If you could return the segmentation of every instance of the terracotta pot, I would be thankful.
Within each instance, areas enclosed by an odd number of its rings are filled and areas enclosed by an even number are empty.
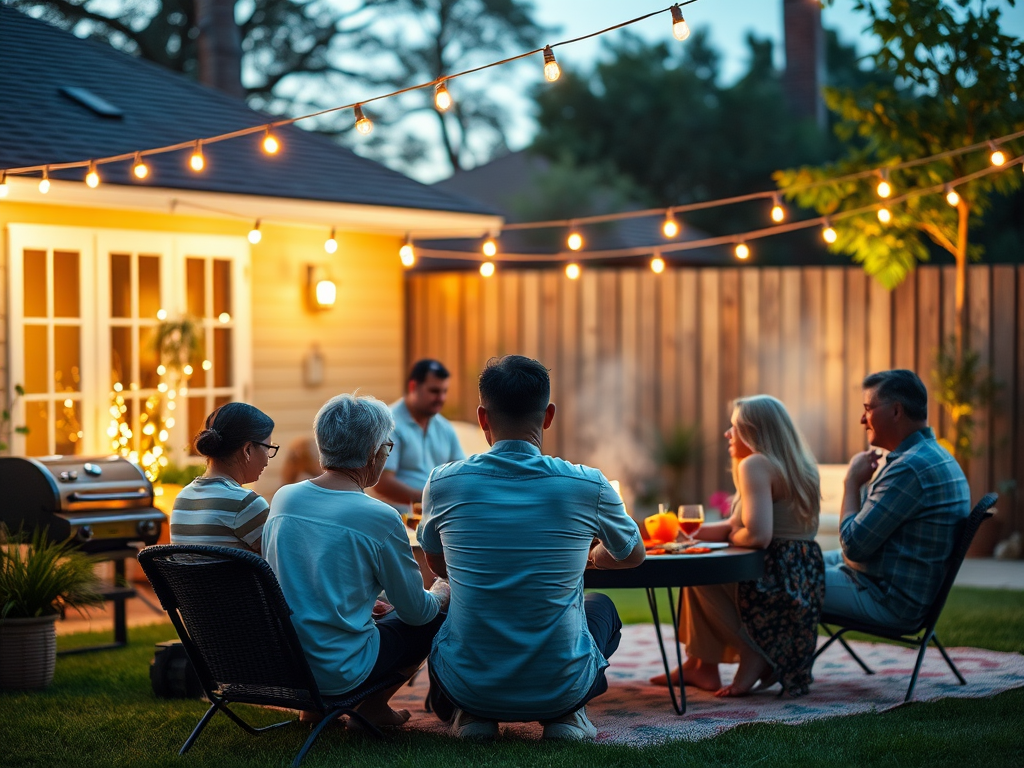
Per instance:
[[[50,685],[53,678],[56,659],[56,641],[55,622],[58,616],[54,614],[33,618],[0,619],[0,689],[43,689]]]

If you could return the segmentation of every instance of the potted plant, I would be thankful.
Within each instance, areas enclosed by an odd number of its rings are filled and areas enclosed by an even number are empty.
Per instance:
[[[12,535],[5,529],[0,529],[0,689],[41,689],[49,685],[53,677],[56,658],[56,642],[55,621],[67,607],[76,608],[100,604],[104,600],[98,590],[99,583],[91,559],[62,542],[50,541],[45,530],[36,530],[26,544],[23,536]]]

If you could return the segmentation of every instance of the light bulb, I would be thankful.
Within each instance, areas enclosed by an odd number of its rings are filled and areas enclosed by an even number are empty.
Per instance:
[[[1002,166],[1008,161],[1007,153],[1002,149],[996,146],[993,142],[988,142],[991,149],[990,161],[993,166]]]
[[[495,256],[497,252],[497,244],[493,237],[486,239],[482,245],[482,253],[486,256],[490,258]]]
[[[750,255],[750,249],[745,243],[741,242],[736,245],[734,251],[735,255],[738,259],[743,260],[747,259]]]
[[[268,154],[276,154],[280,148],[280,143],[276,137],[270,132],[270,128],[268,125],[262,144],[263,150]]]
[[[954,189],[950,188],[947,192],[946,196],[946,200],[949,205],[955,207],[959,204],[961,198],[958,193]]]
[[[676,219],[669,213],[663,223],[662,228],[663,235],[667,238],[675,238],[679,233],[680,227]]]
[[[773,196],[773,206],[770,213],[771,218],[774,222],[779,223],[785,220],[786,212],[780,201],[779,196]]]
[[[664,272],[666,265],[664,259],[659,256],[655,256],[650,263],[650,267],[652,271],[656,274],[660,274]]]
[[[436,108],[442,112],[447,110],[453,105],[453,100],[445,85],[445,80],[435,85],[435,92],[434,99]]]
[[[883,207],[878,210],[877,215],[880,222],[885,223],[890,223],[892,216],[890,211],[887,207]]]
[[[566,266],[565,271],[566,276],[571,280],[575,280],[579,278],[581,273],[581,267],[576,263],[571,263]]]
[[[205,166],[205,161],[203,153],[201,140],[197,140],[195,144],[194,150],[190,158],[190,166],[193,171],[198,172],[203,170]]]
[[[165,309],[162,308],[157,310],[156,316],[158,320],[163,321],[167,319],[168,314]]]
[[[544,76],[549,82],[553,82],[559,79],[560,75],[560,68],[549,44],[543,49],[544,71]]]
[[[325,242],[324,247],[325,251],[329,254],[333,254],[337,251],[338,247],[337,241],[335,237],[335,230],[336,229],[332,228],[329,238]]]
[[[148,166],[142,159],[140,154],[136,152],[135,160],[133,166],[133,173],[135,177],[141,180],[147,177],[149,172]]]
[[[882,198],[887,198],[891,196],[893,191],[892,186],[888,180],[888,176],[887,172],[883,172],[883,175],[876,188],[877,195]]]
[[[494,262],[485,262],[480,265],[479,271],[482,276],[486,278],[494,275],[496,268]]]
[[[248,232],[248,239],[251,244],[258,244],[262,238],[262,234],[260,230],[260,220],[256,220],[253,228]]]
[[[671,7],[672,27],[673,36],[680,41],[686,40],[690,35],[690,29],[683,16],[680,8],[677,3]]]
[[[9,191],[9,187],[7,181],[7,174],[5,170],[0,176],[0,198],[6,197]]]
[[[567,245],[570,250],[577,251],[581,249],[583,245],[583,238],[578,232],[572,231],[567,238]]]
[[[831,225],[826,223],[826,225],[822,231],[822,236],[825,242],[829,244],[832,244],[836,242],[838,236],[836,230]]]
[[[218,321],[224,324],[230,322],[231,318],[230,314],[226,312],[223,312],[218,315]]]
[[[407,268],[412,267],[415,263],[415,253],[412,245],[410,242],[406,242],[400,249],[399,253],[402,265]]]
[[[48,178],[48,168],[44,166],[42,179],[40,181],[38,187],[40,194],[45,194],[49,192],[50,186],[50,182]]]
[[[86,174],[85,181],[88,187],[95,189],[100,185],[100,178],[94,163],[90,163],[88,173]]]
[[[372,121],[366,117],[362,110],[361,106],[357,105],[354,109],[355,127],[358,132],[364,135],[369,135],[373,130],[374,126]]]

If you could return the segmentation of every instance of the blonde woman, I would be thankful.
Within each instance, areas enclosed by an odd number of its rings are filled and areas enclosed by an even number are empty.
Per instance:
[[[784,692],[795,697],[806,693],[811,679],[810,669],[816,644],[818,618],[824,594],[824,563],[816,541],[820,503],[820,484],[816,463],[783,404],[772,396],[761,395],[735,400],[730,427],[726,432],[736,492],[730,519],[704,526],[699,533],[703,540],[728,541],[736,546],[766,549],[765,574],[756,581],[684,589],[679,641],[686,643],[685,682],[724,696],[741,696],[749,693],[760,680],[762,688],[780,681]],[[739,667],[732,684],[722,688],[717,664],[739,661]],[[665,675],[651,679],[654,684],[666,684]]]

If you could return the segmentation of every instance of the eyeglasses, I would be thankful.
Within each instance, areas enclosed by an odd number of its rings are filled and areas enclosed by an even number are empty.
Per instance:
[[[266,448],[268,453],[268,458],[274,458],[279,450],[280,446],[276,444],[268,444],[256,441],[253,441],[255,444]]]
[[[394,441],[389,441],[384,443],[383,443],[381,447],[386,448],[385,456],[389,456],[394,446]]]

